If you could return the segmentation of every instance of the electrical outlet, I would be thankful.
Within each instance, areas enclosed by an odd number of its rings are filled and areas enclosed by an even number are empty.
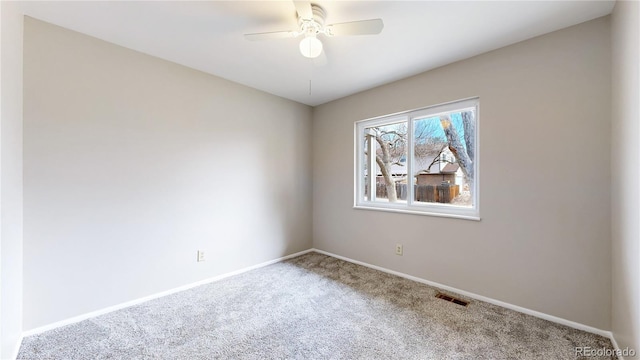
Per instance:
[[[205,261],[205,252],[200,250],[198,250],[197,255],[197,260],[198,262],[202,262]]]
[[[396,244],[396,255],[398,255],[402,256],[403,254],[403,245],[401,244]]]

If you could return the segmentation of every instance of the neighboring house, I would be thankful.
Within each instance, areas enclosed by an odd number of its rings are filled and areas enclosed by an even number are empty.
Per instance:
[[[416,152],[414,170],[415,176],[420,178],[419,183],[436,185],[444,181],[449,181],[458,185],[463,189],[465,184],[463,173],[456,161],[455,157],[449,148],[447,144],[438,143],[440,144],[417,145]],[[396,182],[406,182],[407,176],[407,169],[406,158],[401,158],[399,164],[393,164],[391,167],[391,172]],[[380,167],[376,165],[377,177],[377,183],[384,183]]]

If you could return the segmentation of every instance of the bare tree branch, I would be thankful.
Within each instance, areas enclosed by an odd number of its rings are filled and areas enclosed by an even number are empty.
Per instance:
[[[392,164],[401,164],[400,160],[405,151],[406,137],[407,136],[400,131],[383,129],[377,127],[372,128],[375,132],[375,136],[376,141],[380,147],[380,154],[376,154],[376,162],[380,169],[386,185],[388,202],[397,202],[397,194],[395,184],[395,180],[391,171]]]
[[[380,168],[382,175],[385,180],[385,184],[387,189],[387,196],[389,202],[397,202],[397,195],[395,187],[395,180],[394,182],[391,172],[390,174],[390,169],[386,166],[384,162],[380,156],[376,156],[376,162]],[[371,190],[374,191],[376,190]]]
[[[427,171],[431,172],[430,171],[431,166],[432,166],[437,163],[443,162],[452,164],[455,163],[447,160],[444,160],[440,159],[440,156],[436,156],[432,162],[431,162],[427,168]]]
[[[475,162],[475,152],[474,154],[475,148],[474,144],[475,134],[475,121],[473,112],[468,111],[461,114],[463,123],[464,134],[464,138],[466,147],[466,150],[471,162]]]
[[[474,180],[473,164],[459,137],[458,133],[455,127],[452,123],[449,115],[444,115],[440,117],[440,122],[446,137],[449,144],[449,148],[457,160],[457,162],[460,166],[467,181],[471,185]]]

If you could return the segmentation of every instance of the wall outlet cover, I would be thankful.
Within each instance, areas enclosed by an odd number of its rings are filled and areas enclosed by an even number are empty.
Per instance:
[[[205,252],[200,250],[197,253],[197,260],[198,262],[202,262],[205,261]]]

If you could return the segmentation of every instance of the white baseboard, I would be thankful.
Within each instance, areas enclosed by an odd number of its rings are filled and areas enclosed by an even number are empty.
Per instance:
[[[14,349],[12,353],[12,355],[11,359],[17,359],[18,355],[21,345],[22,341],[24,337],[24,334],[21,334],[19,337]]]
[[[610,335],[609,338],[612,343],[613,346],[616,351],[620,351],[620,347],[619,347],[617,342],[612,332],[609,332]],[[625,360],[625,359],[621,354],[619,357],[618,355],[618,360]]]
[[[94,311],[53,323],[26,331],[22,332],[22,337],[26,337],[85,320],[101,315],[129,307],[148,301],[203,285],[222,280],[226,278],[269,265],[302,255],[313,251],[313,249],[310,249],[292,254],[238,270],[220,275],[182,286],[165,291],[122,303],[102,309]]]
[[[399,272],[363,262],[314,248],[313,251],[349,262],[360,265],[404,278],[458,294],[502,307],[546,320],[580,330],[610,338],[616,349],[618,348],[611,332],[547,314],[508,303],[466,291],[442,284]]]

